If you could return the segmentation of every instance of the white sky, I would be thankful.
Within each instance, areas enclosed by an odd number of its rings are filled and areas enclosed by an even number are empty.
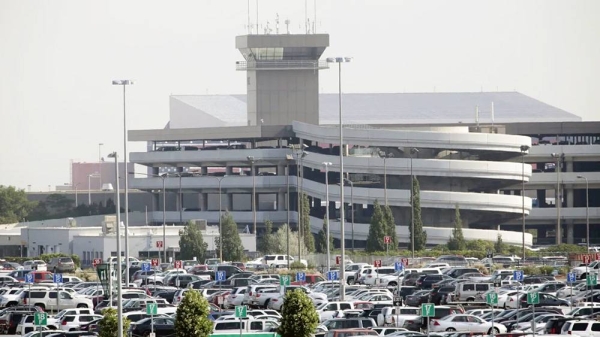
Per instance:
[[[41,190],[70,181],[69,161],[98,161],[98,143],[103,143],[103,156],[115,150],[122,154],[122,90],[110,84],[113,79],[134,79],[137,83],[128,89],[128,124],[130,129],[162,128],[168,120],[168,98],[170,94],[228,94],[245,92],[245,74],[235,71],[235,61],[243,59],[234,46],[234,37],[245,33],[248,18],[247,1],[231,0],[132,1],[126,0],[81,1],[77,0],[1,0],[0,5],[0,141],[5,144],[0,152],[0,184]],[[510,91],[515,90],[590,120],[600,120],[600,95],[598,91],[600,76],[600,1],[502,0],[481,1],[317,0],[317,31],[330,34],[330,47],[323,56],[353,56],[355,61],[344,69],[344,91],[353,92]],[[290,19],[290,33],[304,33],[305,0],[259,0],[259,21],[262,27],[269,21],[274,34],[276,13],[280,16],[280,31],[285,32],[284,19]],[[337,72],[323,71],[320,78],[323,92],[337,92]],[[256,23],[256,0],[250,0],[251,23]],[[314,0],[307,0],[310,21],[314,17]],[[143,144],[130,142],[129,151],[143,150]]]

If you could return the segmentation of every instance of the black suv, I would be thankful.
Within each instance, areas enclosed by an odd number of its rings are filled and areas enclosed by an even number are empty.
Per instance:
[[[453,293],[456,291],[456,286],[452,285],[453,286],[446,286],[448,285],[433,289],[430,293],[428,301],[429,303],[433,303],[437,305],[445,304],[448,294]]]

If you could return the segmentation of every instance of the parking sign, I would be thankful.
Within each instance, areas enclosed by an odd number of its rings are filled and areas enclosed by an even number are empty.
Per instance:
[[[30,273],[29,273],[25,275],[25,283],[34,283],[34,275]]]
[[[215,280],[218,281],[225,281],[226,279],[226,272],[224,271],[216,271],[215,276]]]
[[[327,278],[329,281],[333,281],[338,280],[338,275],[337,271],[331,271],[327,272]]]
[[[302,272],[297,272],[296,277],[296,281],[301,282],[306,282],[306,273]]]
[[[402,271],[404,269],[404,265],[400,262],[395,262],[394,264],[394,268],[396,272]]]
[[[404,266],[404,267],[408,267],[409,263],[409,259],[407,258],[402,258],[401,261]]]
[[[141,269],[143,272],[147,272],[151,270],[151,264],[147,262],[144,262],[143,264],[142,262]]]
[[[569,274],[568,272],[567,278],[567,282],[570,283],[575,283],[577,280],[577,275],[575,273],[571,272]]]
[[[380,260],[375,260],[374,263],[374,267],[381,267],[382,265],[382,261]]]
[[[523,271],[519,270],[515,270],[513,273],[513,278],[515,281],[522,282],[524,278],[524,276]]]
[[[55,273],[53,276],[53,282],[56,283],[63,283],[63,278],[62,274],[58,273]]]

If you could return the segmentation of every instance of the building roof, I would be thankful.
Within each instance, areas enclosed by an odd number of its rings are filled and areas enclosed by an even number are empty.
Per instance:
[[[479,110],[479,123],[484,124],[496,123],[555,122],[581,121],[580,117],[517,92],[475,92],[471,93],[343,93],[343,106],[344,124],[392,125],[397,124],[438,124],[475,123],[477,106]],[[171,99],[171,118],[169,128],[186,128],[228,126],[246,126],[246,95],[173,95]],[[337,124],[339,108],[338,103],[338,94],[320,94],[320,124]],[[494,106],[494,117],[492,122],[492,102]]]

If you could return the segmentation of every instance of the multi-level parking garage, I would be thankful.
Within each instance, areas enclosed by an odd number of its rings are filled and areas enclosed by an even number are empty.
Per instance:
[[[535,232],[539,244],[555,243],[559,237],[560,242],[582,244],[586,243],[586,222],[589,218],[590,228],[590,244],[595,245],[600,244],[600,233],[597,229],[600,222],[600,122],[566,122],[562,123],[516,123],[507,125],[507,132],[531,136],[533,145],[524,161],[533,166],[533,174],[529,183],[525,185],[526,195],[533,199],[533,208],[527,220],[528,229]],[[507,189],[503,193],[512,194],[520,194],[520,190]],[[502,226],[507,229],[520,223],[511,221]],[[560,200],[556,208],[558,195]]]
[[[246,72],[247,95],[195,96],[171,96],[170,121],[165,129],[129,131],[129,141],[147,142],[147,152],[131,153],[130,161],[148,167],[149,176],[130,179],[130,187],[154,193],[151,220],[156,223],[162,222],[162,187],[164,182],[167,195],[166,220],[171,223],[195,219],[207,219],[209,224],[218,224],[220,210],[231,212],[241,229],[247,228],[260,234],[267,219],[279,224],[291,223],[294,228],[298,222],[297,203],[299,192],[309,196],[311,228],[314,233],[320,230],[328,207],[332,234],[338,241],[340,236],[339,151],[345,156],[344,176],[347,186],[344,190],[347,247],[363,247],[375,201],[388,204],[394,213],[399,243],[407,243],[410,220],[410,183],[412,175],[420,181],[422,215],[431,245],[446,242],[450,236],[455,207],[459,206],[466,228],[465,237],[495,240],[499,232],[505,242],[521,244],[522,218],[532,213],[525,223],[541,241],[548,240],[556,223],[536,211],[550,209],[539,206],[538,199],[546,200],[552,194],[538,191],[551,185],[530,185],[532,169],[537,170],[546,161],[545,146],[537,145],[546,133],[536,131],[537,124],[570,121],[581,125],[579,117],[517,93],[343,94],[344,143],[340,147],[338,119],[338,94],[319,94],[319,72],[329,68],[320,58],[329,42],[328,34],[294,35],[240,36],[235,41],[245,59],[235,67]],[[536,188],[522,196],[519,187],[523,184]],[[592,154],[596,148],[591,145],[574,145]],[[569,162],[569,155],[558,144],[553,152],[565,153],[565,160]],[[544,184],[542,175],[535,173],[532,180]],[[329,186],[325,184],[325,163],[332,163],[327,167]],[[532,245],[533,237],[527,233],[525,244]],[[522,129],[515,127],[532,122],[538,122]],[[569,178],[568,163],[562,179]],[[567,205],[562,214],[569,214],[567,189]],[[254,193],[256,208],[251,207]],[[587,139],[593,145],[597,137]],[[325,203],[327,193],[331,203]]]
[[[360,247],[368,232],[368,224],[375,200],[385,204],[385,196],[396,217],[399,234],[405,232],[410,219],[410,188],[411,166],[413,176],[420,180],[424,223],[428,226],[449,228],[442,236],[432,231],[432,244],[447,240],[454,216],[455,206],[460,207],[464,222],[468,227],[494,229],[499,224],[529,213],[532,201],[526,197],[524,209],[521,196],[497,194],[498,189],[514,185],[531,176],[531,165],[491,159],[493,154],[504,160],[521,156],[521,145],[529,146],[530,139],[525,137],[477,133],[469,133],[466,127],[448,127],[435,131],[416,131],[345,128],[345,172],[354,187],[345,189],[345,200],[354,206],[354,225],[352,230],[352,212],[347,213],[348,233],[354,233],[355,247]],[[252,190],[256,191],[256,215],[259,234],[265,220],[269,219],[277,223],[296,222],[297,194],[300,189],[309,196],[313,231],[319,231],[326,213],[326,192],[324,163],[331,162],[329,168],[329,205],[333,233],[340,230],[336,220],[339,209],[339,144],[335,143],[337,128],[294,122],[291,127],[232,127],[219,133],[224,144],[244,144],[236,148],[202,149],[205,143],[214,144],[215,139],[180,140],[177,135],[181,130],[160,130],[160,141],[144,139],[151,142],[150,151],[130,154],[131,162],[151,167],[151,174],[157,175],[169,168],[178,173],[165,180],[166,191],[184,202],[168,213],[168,222],[201,218],[213,223],[218,223],[219,209],[231,211],[239,224],[253,229],[254,219],[251,200]],[[161,177],[145,177],[131,179],[131,187],[147,191],[161,191],[163,182]],[[235,135],[258,131],[261,136],[240,138]],[[161,194],[157,192],[155,209],[159,209]],[[305,144],[303,157],[295,144]],[[288,216],[287,207],[288,187],[290,191],[290,211]],[[162,221],[162,213],[154,212],[156,222]],[[488,237],[482,232],[472,231],[473,236]],[[135,140],[142,140],[133,131],[130,136]],[[185,131],[205,134],[202,129]],[[399,235],[401,243],[407,236]],[[519,235],[515,235],[513,240],[521,240]],[[297,166],[302,168],[298,178]],[[219,186],[222,200],[219,205]]]

